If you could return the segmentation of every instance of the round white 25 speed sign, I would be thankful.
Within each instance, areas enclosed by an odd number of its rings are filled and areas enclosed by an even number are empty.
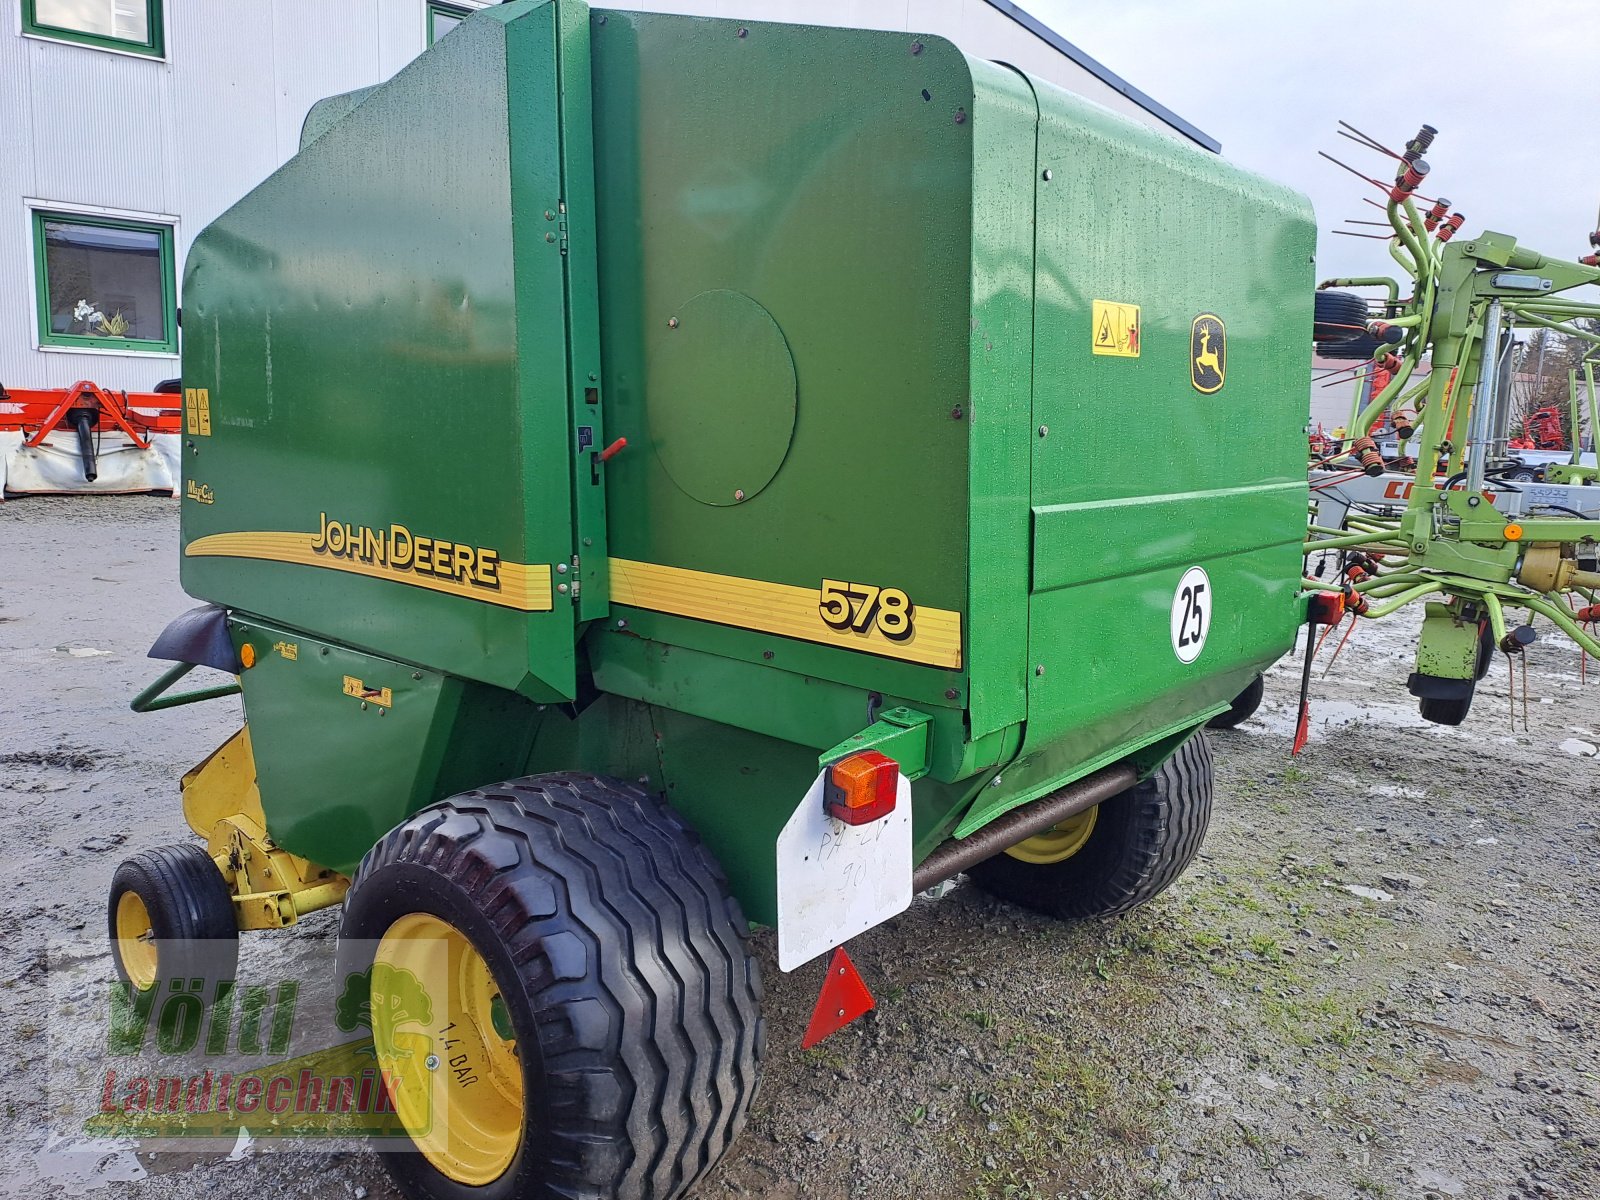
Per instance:
[[[1197,566],[1188,569],[1182,577],[1174,594],[1171,612],[1171,640],[1174,654],[1183,663],[1192,663],[1202,652],[1211,626],[1213,598],[1209,577],[1203,569]]]

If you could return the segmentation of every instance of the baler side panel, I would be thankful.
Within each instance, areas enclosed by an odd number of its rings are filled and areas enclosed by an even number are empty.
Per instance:
[[[1034,553],[1028,751],[1044,751],[1064,769],[1163,737],[1229,699],[1292,645],[1307,494],[1303,447],[1315,234],[1304,199],[1045,84],[1038,84],[1041,110],[1039,193],[1039,272],[1035,332],[1035,421],[1049,431],[1033,447]],[[1175,653],[1171,621],[1181,578],[1197,565],[1209,575],[1211,621],[1201,654],[1188,664]],[[1094,352],[1117,332],[1117,316],[1095,302],[1139,306],[1135,355]]]
[[[240,675],[267,830],[282,848],[348,875],[375,841],[418,809],[458,792],[518,775],[544,712],[553,712],[507,690],[428,671],[254,620],[235,618],[230,624],[236,644],[252,646],[255,664]]]
[[[182,582],[189,593],[339,643],[551,700],[573,695],[575,665],[573,605],[556,591],[552,567],[574,553],[562,247],[541,214],[561,204],[554,15],[549,7],[515,3],[472,19],[374,93],[199,235],[188,259],[185,290],[184,386],[207,390],[210,431],[191,432],[184,470],[201,498],[184,500]],[[508,117],[507,74],[517,79],[516,135]],[[508,61],[506,22],[519,25],[516,61]]]
[[[598,686],[651,702],[710,712],[679,686],[609,669],[608,643],[635,636],[752,663],[749,688],[777,669],[861,687],[864,724],[867,690],[952,709],[965,701],[967,601],[966,423],[951,414],[967,403],[973,89],[965,60],[949,43],[911,36],[607,11],[593,23],[601,293],[609,435],[629,444],[607,467],[612,617],[587,640]],[[902,591],[917,610],[915,636],[894,641],[873,621],[834,636],[819,614],[827,581]]]

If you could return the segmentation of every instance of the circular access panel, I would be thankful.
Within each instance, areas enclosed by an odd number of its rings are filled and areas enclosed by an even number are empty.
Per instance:
[[[786,339],[770,313],[750,297],[732,290],[706,290],[666,317],[647,401],[647,423],[652,446],[666,472],[682,491],[706,505],[731,506],[750,499],[770,483],[786,457],[793,436],[796,410],[796,376]]]

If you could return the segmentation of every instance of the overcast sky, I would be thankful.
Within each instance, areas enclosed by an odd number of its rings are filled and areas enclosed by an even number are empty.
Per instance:
[[[1378,230],[1343,224],[1344,218],[1383,219],[1358,197],[1378,191],[1315,155],[1320,148],[1378,178],[1392,178],[1394,163],[1335,134],[1341,118],[1398,151],[1423,122],[1440,130],[1428,160],[1433,169],[1420,192],[1450,198],[1465,217],[1464,235],[1493,228],[1545,253],[1571,259],[1585,254],[1600,202],[1600,0],[1457,0],[1453,4],[1400,0],[1369,4],[1313,0],[1020,0],[1023,7],[1119,75],[1221,142],[1224,156],[1306,193],[1315,206],[1320,235],[1318,276],[1388,273],[1393,264],[1382,243],[1330,235],[1329,229]]]

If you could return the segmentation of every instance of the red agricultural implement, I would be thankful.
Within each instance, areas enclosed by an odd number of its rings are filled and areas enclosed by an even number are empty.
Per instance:
[[[1563,451],[1569,448],[1568,438],[1562,423],[1562,412],[1557,406],[1546,406],[1534,410],[1524,421],[1523,436],[1511,440],[1507,447],[1511,449],[1535,449],[1545,451]]]
[[[175,380],[148,394],[117,391],[81,380],[67,389],[0,389],[0,498],[26,494],[175,492],[179,477],[179,440],[183,431],[184,411]]]

